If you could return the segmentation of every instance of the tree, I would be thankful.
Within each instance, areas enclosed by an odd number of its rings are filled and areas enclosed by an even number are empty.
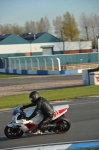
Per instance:
[[[25,33],[36,33],[37,31],[36,23],[33,21],[28,22],[28,20],[25,24],[25,25],[24,29]]]
[[[97,40],[96,35],[99,34],[99,16],[95,14],[92,14],[88,16],[84,13],[82,13],[80,19],[80,23],[81,33],[81,37],[86,40],[91,40],[93,43],[93,48],[96,48],[97,44]]]
[[[45,24],[45,30],[46,32],[50,32],[51,28],[50,22],[49,21],[47,17],[45,16],[44,20]]]
[[[86,40],[89,40],[89,36],[90,32],[89,33],[90,23],[90,18],[84,13],[82,13],[80,19],[81,35],[81,37]]]
[[[25,33],[29,33],[30,31],[30,25],[28,21],[27,20],[25,24],[24,31]]]
[[[13,34],[14,33],[19,35],[23,33],[23,28],[19,26],[16,24],[15,23],[12,27]]]
[[[46,17],[39,19],[41,20],[36,22],[32,21],[28,22],[30,21],[26,21],[25,25],[23,26],[25,27],[21,27],[16,24],[12,25],[11,24],[7,24],[2,26],[1,24],[0,27],[0,33],[2,34],[13,33],[17,34],[30,33],[46,32],[49,32],[51,28],[50,23],[47,17],[45,16]]]
[[[88,17],[90,17],[90,37],[93,43],[93,48],[95,48],[96,50],[98,43],[97,38],[97,34],[99,34],[99,16],[96,15],[96,14],[92,14]]]
[[[36,33],[37,31],[36,25],[34,21],[30,21],[30,32],[32,33]]]
[[[13,33],[12,29],[12,25],[10,24],[6,24],[4,25],[0,25],[0,30],[1,34],[6,34]]]
[[[72,41],[80,39],[79,38],[79,36],[80,32],[78,28],[77,24],[73,15],[72,15],[68,12],[66,12],[63,17],[62,26],[62,31],[63,39],[67,41],[68,40]]]
[[[45,29],[45,23],[43,18],[41,18],[39,23],[38,24],[38,31],[40,32],[44,32],[45,31],[44,27]]]
[[[45,15],[45,18],[41,18],[39,22],[38,23],[38,32],[46,32],[50,31],[50,24],[48,19]]]
[[[50,24],[48,19],[45,15],[45,18],[41,18],[40,21],[35,22],[33,21],[28,22],[28,20],[25,24],[24,31],[26,33],[30,33],[28,32],[32,33],[45,32],[51,31],[50,30]]]
[[[57,16],[56,19],[53,20],[53,22],[55,33],[56,34],[58,38],[63,39],[62,34],[62,17],[61,16]]]
[[[21,27],[16,24],[12,25],[10,24],[6,24],[4,25],[0,25],[0,30],[1,34],[12,34],[13,33],[18,34],[22,34],[23,32],[23,27]]]

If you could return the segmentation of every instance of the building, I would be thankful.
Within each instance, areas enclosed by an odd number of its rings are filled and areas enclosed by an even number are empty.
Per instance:
[[[63,41],[50,34],[46,32],[43,33],[33,34],[28,33],[30,34],[17,35],[15,34],[9,34],[0,36],[0,57],[6,57],[23,56],[40,55],[47,55],[58,54],[63,53]]]

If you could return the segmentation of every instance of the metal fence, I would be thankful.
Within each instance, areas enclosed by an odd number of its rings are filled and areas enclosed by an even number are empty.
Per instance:
[[[3,68],[16,69],[23,70],[21,69],[30,70],[60,70],[60,68],[63,68],[68,69],[68,66],[80,65],[80,68],[82,64],[88,64],[86,65],[93,63],[98,63],[98,53],[96,52],[94,53],[89,53],[73,54],[67,54],[53,55],[47,56],[43,55],[37,56],[38,55],[34,56],[28,56],[14,57],[10,57],[6,59],[1,60],[3,61]]]

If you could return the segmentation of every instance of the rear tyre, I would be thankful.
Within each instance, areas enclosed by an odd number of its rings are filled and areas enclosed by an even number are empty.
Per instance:
[[[56,127],[54,128],[54,132],[57,134],[61,134],[66,132],[70,129],[70,125],[71,126],[69,121],[67,119],[61,118],[60,119],[55,121]]]
[[[4,130],[4,132],[6,136],[7,137],[11,139],[15,139],[19,138],[23,135],[23,131],[19,128],[14,128],[6,126]]]

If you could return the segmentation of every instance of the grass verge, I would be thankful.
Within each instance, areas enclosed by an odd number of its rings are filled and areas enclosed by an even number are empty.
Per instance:
[[[40,91],[40,95],[44,97],[48,100],[50,101],[55,100],[67,100],[75,98],[80,97],[92,96],[99,95],[99,85],[95,86],[83,86],[79,87],[65,88],[50,90]],[[17,94],[19,95],[15,95],[0,97],[0,109],[4,108],[8,108],[11,107],[25,104],[30,103],[29,99],[28,95],[29,97],[29,94]]]
[[[9,74],[11,73],[8,74],[0,73],[0,79],[6,78],[17,77],[24,77],[28,76],[26,77],[30,76],[34,76],[36,75],[32,75],[26,74],[28,75],[18,74]]]

